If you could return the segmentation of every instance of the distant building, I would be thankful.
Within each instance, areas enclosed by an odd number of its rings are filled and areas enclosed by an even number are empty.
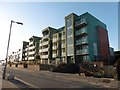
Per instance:
[[[28,51],[29,49],[28,54],[28,61],[32,61],[30,62],[35,61],[36,61],[36,55],[39,55],[39,42],[41,39],[41,38],[36,36],[32,36],[29,40],[29,47]]]
[[[22,52],[22,61],[26,61],[27,63],[31,63],[36,62],[36,56],[39,55],[39,42],[41,38],[36,36],[31,36],[33,37],[29,38],[29,42],[23,41]]]
[[[28,60],[28,56],[29,50],[28,52],[29,48],[29,42],[23,41],[22,46],[22,61]]]
[[[21,49],[17,49],[19,50],[17,51],[12,52],[11,56],[10,54],[7,59],[8,59],[8,62],[12,62],[16,63],[20,61],[21,61],[20,54],[21,56]]]

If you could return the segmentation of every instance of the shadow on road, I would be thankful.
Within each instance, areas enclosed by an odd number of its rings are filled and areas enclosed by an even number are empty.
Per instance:
[[[19,88],[19,90],[24,90],[22,89],[29,90],[34,90],[31,86],[24,83],[16,79],[12,80],[8,80]]]

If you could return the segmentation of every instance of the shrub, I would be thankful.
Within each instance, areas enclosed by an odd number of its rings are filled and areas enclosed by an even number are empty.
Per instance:
[[[79,67],[75,64],[62,64],[58,65],[58,66],[53,68],[53,72],[68,73],[78,73],[79,71]]]

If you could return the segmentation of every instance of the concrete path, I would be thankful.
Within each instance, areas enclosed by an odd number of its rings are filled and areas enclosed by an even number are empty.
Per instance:
[[[2,88],[16,88],[17,90],[18,87],[14,85],[14,84],[7,80],[2,80]]]

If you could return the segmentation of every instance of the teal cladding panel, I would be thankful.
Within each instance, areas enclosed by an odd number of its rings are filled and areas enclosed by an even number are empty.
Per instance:
[[[87,30],[88,34],[88,38],[89,48],[90,57],[90,61],[93,62],[95,61],[95,57],[94,54],[95,56],[94,49],[94,45],[95,43],[97,45],[97,49],[98,53],[96,54],[99,54],[99,47],[98,49],[99,45],[98,40],[98,35],[97,26],[102,26],[100,27],[106,28],[106,25],[91,15],[90,14],[86,14],[87,18],[87,26],[88,30],[87,28],[88,32]]]

